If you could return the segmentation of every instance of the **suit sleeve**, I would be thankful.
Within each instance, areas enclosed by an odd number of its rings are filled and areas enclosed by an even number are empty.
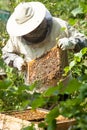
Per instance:
[[[18,67],[21,61],[22,64],[23,63],[23,59],[24,58],[20,57],[18,49],[19,47],[16,46],[17,42],[18,41],[16,41],[12,38],[11,38],[7,41],[6,45],[2,48],[2,57],[5,63],[10,66],[13,67],[18,68]],[[19,63],[18,64],[18,62],[19,62]]]
[[[69,34],[69,39],[68,39],[70,44],[71,42],[74,46],[75,44],[74,51],[76,52],[80,51],[82,48],[87,47],[87,37],[83,34],[78,31],[73,27],[67,24],[67,26]]]

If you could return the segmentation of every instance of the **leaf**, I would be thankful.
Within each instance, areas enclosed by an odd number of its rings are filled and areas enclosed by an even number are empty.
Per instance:
[[[68,99],[69,100],[63,101],[60,103],[60,114],[63,115],[64,117],[69,117],[69,118],[73,117],[75,113],[77,113],[78,109],[81,109],[79,108],[80,103],[82,102],[80,100],[79,98]],[[78,109],[77,108],[78,108]]]
[[[30,91],[33,91],[34,88],[37,87],[37,81],[36,81],[29,86]]]
[[[71,11],[72,14],[75,18],[78,14],[82,14],[83,13],[83,9],[80,7],[76,8],[75,9]]]
[[[76,53],[74,56],[74,60],[77,62],[81,62],[82,57],[82,55],[83,57],[82,52],[78,52],[80,53]]]
[[[38,127],[42,128],[46,128],[47,126],[44,122],[40,122],[38,125]]]
[[[76,63],[77,62],[73,61],[71,63],[70,61],[69,67],[70,69],[74,67]]]
[[[33,109],[41,106],[45,103],[45,99],[44,98],[40,96],[41,97],[39,97],[33,101],[32,100],[32,104],[31,104]]]
[[[27,127],[20,129],[23,130],[35,130],[34,125],[33,123],[31,126],[27,126]]]
[[[44,92],[43,95],[47,97],[48,95],[48,97],[54,95],[58,95],[59,92],[58,87],[59,86],[54,86],[56,87],[51,87]]]
[[[6,89],[11,85],[11,81],[7,80],[3,80],[3,82],[1,79],[0,84],[0,89]]]
[[[79,90],[80,86],[81,88],[82,83],[80,83],[77,79],[74,79],[70,80],[65,90],[66,93],[70,93],[69,94]]]
[[[23,100],[22,103],[22,109],[27,107],[29,103],[29,100]]]
[[[70,68],[71,67],[67,66],[64,68],[64,72],[66,72],[62,75],[66,76],[70,70]]]
[[[29,89],[30,91],[29,86],[23,85],[21,86],[15,88],[17,88],[17,92],[20,93],[21,93],[27,90],[28,91]]]
[[[65,31],[67,29],[64,27],[62,27],[60,31],[61,31],[61,33]]]
[[[80,93],[79,96],[82,100],[83,99],[87,98],[87,83],[86,83],[82,85],[80,89]]]
[[[5,67],[5,65],[2,59],[0,59],[0,69],[4,69]]]
[[[74,26],[73,25],[77,22],[77,19],[69,18],[69,21],[70,25]]]
[[[49,124],[48,125],[47,130],[56,130],[56,120],[55,119]]]
[[[81,51],[83,55],[86,54],[87,54],[87,47],[86,47],[81,50]]]
[[[58,107],[57,105],[55,108],[50,111],[47,115],[45,120],[46,120],[47,123],[51,123],[59,114]]]

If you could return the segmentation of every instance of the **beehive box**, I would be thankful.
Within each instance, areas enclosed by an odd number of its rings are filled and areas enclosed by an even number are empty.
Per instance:
[[[56,86],[58,81],[61,80],[63,80],[64,67],[68,65],[67,51],[66,53],[66,51],[62,51],[61,49],[56,46],[55,47],[50,50],[50,51],[39,58],[36,59],[31,61],[31,62],[28,63],[27,83],[31,84],[35,82],[36,81],[38,81],[37,88],[38,91],[39,89],[39,92],[46,90],[48,87],[52,86]]]
[[[31,126],[31,122],[27,121],[28,120],[23,120],[19,118],[14,118],[16,117],[4,114],[0,114],[0,130],[23,130],[23,128],[30,126]],[[37,123],[34,123],[35,130],[43,130],[39,128]]]
[[[17,112],[11,112],[3,114],[0,114],[0,130],[21,130],[21,129],[31,125],[33,122],[35,126],[35,130],[43,130],[43,128],[39,128],[38,125],[40,122],[44,121],[44,119],[48,113],[49,111],[42,109],[30,110],[32,109],[26,109],[28,110]],[[75,124],[75,120],[74,119],[70,120],[69,119],[64,117],[61,115],[56,118],[57,122],[57,126],[56,130],[68,130],[68,128],[74,124]]]

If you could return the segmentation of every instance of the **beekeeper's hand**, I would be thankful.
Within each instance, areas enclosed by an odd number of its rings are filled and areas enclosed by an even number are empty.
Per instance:
[[[75,44],[76,44],[74,39],[70,38],[61,38],[63,39],[59,39],[58,42],[58,46],[63,50],[74,49],[75,48]]]
[[[26,63],[23,58],[19,57],[15,58],[15,59],[13,63],[13,66],[19,70],[20,71],[24,70],[26,67]]]

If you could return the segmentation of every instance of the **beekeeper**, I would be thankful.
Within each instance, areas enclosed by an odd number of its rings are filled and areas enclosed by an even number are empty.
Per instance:
[[[17,68],[20,71],[22,71],[22,67],[28,60],[28,62],[32,60],[42,56],[43,54],[47,52],[56,45],[61,48],[62,51],[67,50],[72,50],[72,49],[77,52],[78,51],[82,49],[83,47],[87,46],[87,38],[81,33],[71,26],[65,21],[59,18],[55,17],[53,17],[46,7],[40,2],[23,2],[19,4],[18,4],[14,11],[8,20],[6,28],[9,35],[9,39],[6,44],[3,48],[2,51],[2,55],[5,63],[10,66]]]

